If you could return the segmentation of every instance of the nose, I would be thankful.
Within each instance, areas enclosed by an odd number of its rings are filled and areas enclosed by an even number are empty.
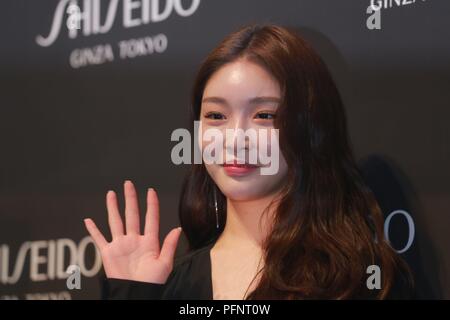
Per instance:
[[[230,122],[230,124],[226,129],[224,143],[227,154],[231,155],[235,158],[245,158],[245,154],[241,155],[238,155],[242,152],[248,152],[250,145],[249,137],[244,133],[249,129],[247,120],[243,117],[237,117],[234,121]]]

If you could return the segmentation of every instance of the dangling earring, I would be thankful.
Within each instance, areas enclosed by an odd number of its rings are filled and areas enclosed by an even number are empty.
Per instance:
[[[216,217],[216,228],[219,229],[219,225],[218,210],[217,196],[216,192],[216,188],[214,186],[214,201]]]

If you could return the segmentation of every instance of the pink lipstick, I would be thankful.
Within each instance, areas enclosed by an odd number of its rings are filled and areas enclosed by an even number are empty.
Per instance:
[[[222,165],[227,175],[232,176],[244,176],[252,172],[258,168],[258,166],[256,165],[248,164],[246,163],[240,164],[235,160],[234,162],[230,163],[225,163]]]

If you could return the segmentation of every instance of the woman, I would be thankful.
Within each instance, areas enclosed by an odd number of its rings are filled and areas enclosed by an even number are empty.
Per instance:
[[[145,232],[141,236],[136,192],[131,181],[125,182],[125,234],[114,191],[108,191],[107,198],[109,223],[113,239],[108,243],[90,218],[85,220],[86,226],[101,253],[106,274],[106,294],[108,298],[219,299],[316,299],[395,298],[408,297],[409,270],[386,242],[383,233],[382,213],[373,195],[361,178],[350,146],[343,104],[332,77],[317,53],[296,32],[274,25],[251,25],[229,35],[203,62],[194,83],[191,120],[199,120],[203,129],[218,129],[221,133],[228,129],[278,129],[279,145],[267,145],[273,150],[280,149],[277,173],[263,176],[257,169],[263,164],[193,164],[183,186],[179,210],[181,224],[191,251],[174,263],[174,254],[182,228],[175,228],[167,235],[161,248],[159,244],[159,211],[157,195],[153,189],[148,190]],[[367,285],[367,267],[378,265],[382,274],[380,287],[370,290]],[[232,160],[238,159],[233,141],[232,152],[226,144],[221,153],[232,153]],[[207,145],[200,140],[203,152]],[[252,148],[246,143],[244,149]]]

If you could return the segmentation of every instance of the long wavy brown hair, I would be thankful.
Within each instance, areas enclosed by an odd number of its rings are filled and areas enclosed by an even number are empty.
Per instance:
[[[325,64],[319,56],[303,38],[291,29],[274,25],[250,25],[229,35],[210,53],[200,67],[193,88],[191,111],[191,122],[199,120],[202,97],[207,82],[214,73],[223,66],[240,58],[245,58],[263,67],[279,81],[282,101],[277,111],[274,126],[279,129],[280,148],[288,166],[287,180],[280,192],[281,197],[275,210],[273,227],[264,244],[263,248],[265,262],[257,285],[247,298],[252,299],[309,299],[388,298],[398,275],[406,275],[410,272],[407,266],[386,242],[383,232],[383,218],[381,210],[373,194],[364,182],[354,157],[348,134],[344,106],[336,86]],[[222,231],[226,221],[226,198],[218,189],[202,164],[193,164],[183,184],[179,207],[180,221],[188,241],[190,250],[198,249],[216,240]],[[378,264],[382,272],[382,290],[368,290],[366,284],[368,265]],[[214,188],[217,192],[220,217],[220,228],[216,229],[214,201]]]

